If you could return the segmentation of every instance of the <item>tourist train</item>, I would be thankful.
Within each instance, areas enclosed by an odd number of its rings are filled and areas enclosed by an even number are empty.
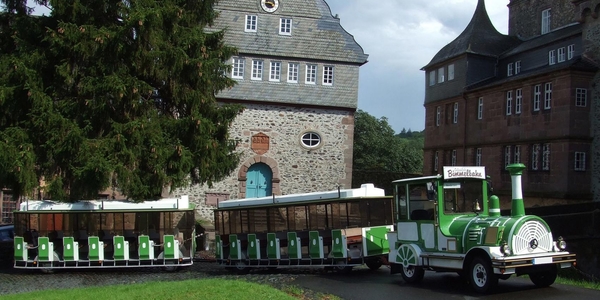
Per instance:
[[[393,196],[386,196],[384,190],[365,183],[360,188],[221,201],[214,210],[216,263],[228,269],[243,273],[262,268],[322,268],[349,273],[354,267],[364,265],[374,270],[388,264],[392,274],[399,273],[407,283],[421,282],[426,271],[457,272],[478,292],[487,292],[496,286],[499,280],[526,274],[537,287],[554,284],[559,268],[569,268],[576,263],[576,255],[566,251],[566,244],[562,237],[554,237],[547,223],[541,217],[525,214],[521,185],[522,163],[507,166],[512,180],[512,207],[510,215],[501,215],[499,198],[491,194],[491,184],[484,167],[472,166],[443,167],[443,174],[397,180],[393,182]],[[187,195],[182,197],[137,203],[123,201],[82,201],[74,203],[60,203],[49,201],[26,201],[15,214],[14,267],[48,271],[65,268],[140,267],[163,267],[169,270],[191,265],[196,248],[195,236],[194,206],[190,204]]]

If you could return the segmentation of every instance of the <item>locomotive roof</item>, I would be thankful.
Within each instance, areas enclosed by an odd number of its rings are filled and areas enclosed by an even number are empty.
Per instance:
[[[233,208],[254,206],[277,205],[297,203],[315,202],[319,201],[328,200],[359,199],[364,198],[385,197],[385,193],[384,189],[374,187],[374,184],[362,184],[360,188],[338,190],[323,192],[317,192],[293,194],[278,196],[272,196],[256,198],[249,198],[223,201],[218,203],[218,208]]]
[[[190,205],[189,198],[186,194],[177,198],[165,198],[152,201],[134,202],[126,200],[94,200],[80,201],[72,203],[60,202],[49,200],[30,200],[20,203],[19,212],[40,212],[61,211],[65,212],[82,211],[129,211],[152,210],[188,210],[194,207]]]

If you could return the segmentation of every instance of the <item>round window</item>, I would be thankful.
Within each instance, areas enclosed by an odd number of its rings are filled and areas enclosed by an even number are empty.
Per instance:
[[[314,148],[318,147],[321,143],[321,139],[320,135],[314,132],[307,132],[302,135],[301,140],[303,146],[310,148]]]

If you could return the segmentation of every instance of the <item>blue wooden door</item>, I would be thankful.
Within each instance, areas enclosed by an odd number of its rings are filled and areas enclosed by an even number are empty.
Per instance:
[[[269,166],[263,163],[258,163],[251,166],[247,172],[246,187],[246,198],[254,198],[270,196],[272,195],[272,172]]]

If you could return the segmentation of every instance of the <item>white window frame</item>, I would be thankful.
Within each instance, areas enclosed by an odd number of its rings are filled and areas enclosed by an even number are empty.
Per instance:
[[[513,63],[508,63],[507,66],[507,76],[512,76],[513,74]]]
[[[520,88],[515,90],[515,114],[521,114],[522,110],[522,100],[523,98],[522,93],[522,89]]]
[[[575,45],[573,44],[567,46],[567,59],[570,60],[574,58]]]
[[[453,116],[453,123],[456,124],[458,123],[458,116],[459,110],[458,112],[459,107],[458,106],[458,102],[456,102],[454,103]]]
[[[513,163],[520,163],[521,161],[521,146],[519,145],[515,145],[514,148],[513,159]]]
[[[281,78],[281,62],[279,61],[272,61],[270,64],[270,74],[269,81],[278,82],[280,82]]]
[[[541,91],[541,84],[539,84],[534,86],[533,105],[533,111],[539,111],[540,109]]]
[[[586,107],[587,105],[587,89],[581,88],[576,88],[576,101],[575,105],[578,107]]]
[[[280,19],[279,34],[282,35],[292,35],[292,18],[286,18],[282,17]]]
[[[438,83],[442,83],[445,82],[445,69],[446,68],[442,67],[437,70],[438,76]]]
[[[544,96],[545,94],[544,101],[544,109],[547,110],[551,108],[552,94],[552,83],[550,82],[546,83],[545,84],[545,91]]]
[[[553,65],[556,64],[556,50],[550,50],[548,53],[548,63],[549,65]]]
[[[452,166],[456,166],[457,160],[457,150],[452,150],[451,163]]]
[[[482,120],[483,118],[483,97],[480,97],[478,100],[478,111],[477,118],[478,120]]]
[[[319,147],[322,143],[322,139],[320,134],[316,132],[306,132],[304,133],[303,133],[300,139],[302,144],[305,148],[312,149]]]
[[[586,153],[584,152],[575,152],[574,166],[574,170],[577,171],[585,171],[586,169]]]
[[[434,71],[430,71],[429,74],[429,86],[434,86],[436,83],[436,72]]]
[[[564,62],[566,59],[565,47],[560,47],[562,48],[558,48],[558,55],[557,59],[558,63]]]
[[[454,64],[449,64],[448,67],[448,81],[454,80],[455,76],[454,71],[454,66],[455,68]]]
[[[436,111],[436,126],[438,127],[440,126],[441,118],[441,107],[439,106],[437,106]]]
[[[511,152],[511,146],[505,146],[504,152],[505,166],[506,167],[511,164],[511,157],[512,159]]]
[[[437,150],[434,155],[434,171],[438,171],[439,161],[439,153]]]
[[[512,90],[506,92],[506,115],[512,115],[512,106],[513,94]]]
[[[245,58],[235,57],[233,58],[232,59],[232,78],[237,79],[242,79],[244,78],[245,64]]]
[[[299,77],[299,63],[291,62],[289,63],[288,64],[288,69],[287,82],[292,83],[298,83]]]
[[[531,169],[536,171],[539,170],[539,162],[540,146],[539,144],[535,144],[532,146],[531,161]]]
[[[252,69],[251,80],[262,80],[263,76],[264,64],[263,60],[256,60],[256,59],[252,61]]]
[[[257,20],[258,16],[256,15],[246,15],[245,32],[257,32]]]
[[[334,81],[334,66],[323,66],[323,73],[322,84],[325,85],[329,86],[333,85]]]
[[[521,71],[521,61],[516,61],[515,64],[515,70],[514,74],[516,75],[520,73]]]
[[[315,85],[317,82],[317,78],[318,66],[315,64],[306,64],[305,79],[305,84],[310,84]]]
[[[551,9],[547,9],[542,11],[541,30],[541,34],[545,34],[549,32],[550,32],[551,24]]]
[[[542,153],[542,170],[546,171],[550,170],[550,153],[551,149],[550,148],[550,144],[543,144]]]
[[[478,166],[482,166],[482,148],[476,148],[475,165]]]

